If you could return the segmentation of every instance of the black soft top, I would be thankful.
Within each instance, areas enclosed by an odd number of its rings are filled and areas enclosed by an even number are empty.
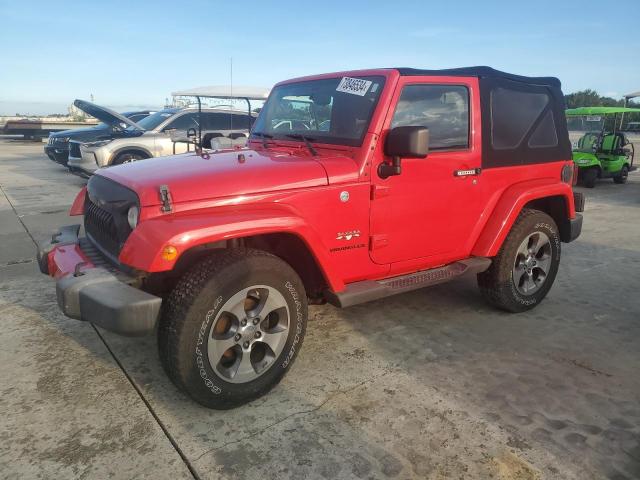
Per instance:
[[[467,67],[433,70],[409,68],[393,68],[404,76],[453,76],[487,78],[500,78],[516,82],[561,88],[561,81],[555,77],[531,77],[512,74],[500,71],[487,66],[473,66]]]
[[[444,76],[477,77],[479,82],[482,126],[482,168],[490,168],[564,161],[571,161],[571,145],[569,139],[564,111],[565,103],[560,81],[553,77],[529,77],[505,73],[486,66],[432,70],[427,70],[408,68],[395,68],[403,76]]]

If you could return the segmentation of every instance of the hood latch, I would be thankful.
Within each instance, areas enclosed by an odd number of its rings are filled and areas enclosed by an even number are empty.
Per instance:
[[[166,213],[167,212],[171,212],[172,210],[171,200],[171,196],[168,185],[162,185],[159,187],[160,199],[162,203],[161,211]]]

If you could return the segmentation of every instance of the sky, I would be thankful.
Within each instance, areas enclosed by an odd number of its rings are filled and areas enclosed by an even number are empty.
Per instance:
[[[562,81],[565,94],[591,87],[604,95],[618,97],[640,89],[640,41],[633,28],[640,16],[640,0],[622,0],[608,6],[600,1],[539,0],[535,2],[499,1],[333,1],[329,0],[272,2],[247,0],[232,2],[196,0],[166,1],[0,0],[0,115],[63,113],[75,98],[89,99],[93,94],[95,102],[122,111],[140,107],[161,107],[172,91],[198,86],[230,84],[232,58],[234,84],[269,87],[283,79],[319,73],[364,68],[388,67],[443,68],[484,65],[523,75],[556,76]]]

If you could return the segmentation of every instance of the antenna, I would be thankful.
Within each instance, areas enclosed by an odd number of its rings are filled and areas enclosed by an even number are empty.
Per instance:
[[[233,57],[230,57],[230,88],[231,102],[233,105]],[[231,113],[230,116],[230,129],[233,130],[233,113]]]

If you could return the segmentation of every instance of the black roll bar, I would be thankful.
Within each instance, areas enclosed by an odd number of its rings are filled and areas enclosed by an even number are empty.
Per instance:
[[[202,106],[201,97],[196,95],[196,97],[198,104],[198,146],[202,149]],[[248,126],[249,133],[251,130],[252,121],[251,106],[251,100],[247,97],[234,97],[241,100],[245,100],[247,104],[248,109],[247,113],[248,117],[248,122],[249,128]],[[231,118],[233,119],[233,113]]]

